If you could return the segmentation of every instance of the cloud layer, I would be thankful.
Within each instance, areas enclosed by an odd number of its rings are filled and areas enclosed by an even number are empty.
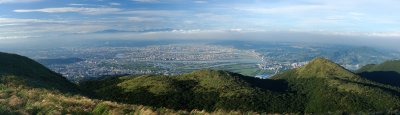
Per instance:
[[[43,1],[41,0],[0,0],[0,4],[11,3],[21,3],[34,2]]]
[[[61,13],[74,12],[84,14],[96,15],[101,14],[106,14],[113,13],[121,11],[121,9],[117,8],[93,8],[75,7],[62,7],[58,8],[53,8],[35,9],[26,9],[14,10],[14,12],[25,13],[32,12],[36,12],[53,13]]]
[[[302,40],[307,41],[308,34],[329,36],[349,36],[341,38],[369,38],[378,40],[400,39],[400,14],[395,11],[400,11],[400,1],[396,0],[338,0],[334,1],[330,0],[306,0],[288,1],[274,0],[270,1],[252,0],[221,0],[217,1],[207,0],[193,0],[189,1],[179,0],[127,0],[121,1],[99,0],[54,1],[30,0],[0,0],[0,38],[0,42],[5,42],[32,39],[39,40],[39,38],[54,39],[61,39],[56,36],[67,36],[84,39],[90,38],[109,39],[117,39],[121,38],[128,39],[150,39],[161,38],[214,39],[218,38],[249,39],[252,37],[260,39],[273,33],[277,33],[299,35],[299,37],[291,36]],[[113,30],[126,31],[123,33],[116,33],[104,35],[95,35],[97,31]],[[147,30],[162,30],[167,28],[174,31],[154,32],[147,32]],[[322,37],[317,37],[322,41],[327,40]],[[284,37],[279,35],[274,34],[275,37]],[[140,31],[146,31],[146,33],[137,33]],[[295,34],[297,33],[302,33],[305,35]],[[251,36],[255,34],[260,36]],[[132,31],[136,33],[128,33]],[[332,42],[336,39],[332,38]]]

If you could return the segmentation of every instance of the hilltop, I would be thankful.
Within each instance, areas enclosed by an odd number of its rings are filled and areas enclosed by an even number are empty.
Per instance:
[[[93,91],[98,95],[95,95],[99,98],[134,104],[141,104],[151,106],[172,108],[173,109],[190,110],[195,109],[213,111],[221,109],[224,110],[232,110],[249,111],[258,110],[261,112],[283,112],[287,108],[270,108],[271,104],[276,105],[285,106],[284,101],[283,95],[280,90],[286,90],[284,88],[277,90],[272,87],[285,86],[283,82],[276,80],[263,80],[225,71],[207,70],[200,70],[192,73],[174,76],[152,75],[115,77],[96,81],[90,81],[80,84],[83,87],[89,91]],[[259,82],[261,84],[255,84],[255,82]],[[272,83],[270,84],[262,84],[264,83]]]
[[[327,59],[323,58],[315,58],[306,65],[302,67],[296,69],[290,70],[279,75],[273,76],[272,79],[283,79],[287,77],[307,78],[314,78],[312,77],[321,78],[333,78],[352,79],[358,79],[358,76],[354,74],[348,70],[337,64]],[[291,75],[286,75],[286,74],[290,74]]]
[[[278,113],[292,113],[363,112],[374,112],[379,111],[390,112],[400,107],[400,88],[368,80],[345,69],[332,61],[321,58],[316,58],[306,65],[302,67],[284,72],[269,79],[260,79],[226,71],[208,70],[200,70],[185,74],[173,76],[155,75],[123,76],[105,78],[83,82],[78,85],[74,84],[38,63],[28,58],[14,54],[0,53],[0,114],[161,114],[233,114]],[[84,94],[94,94],[88,97]]]
[[[399,107],[399,88],[385,85],[365,79],[329,60],[321,58],[316,58],[306,65],[302,67],[284,72],[273,77],[273,79],[285,79],[297,94],[298,95],[304,95],[304,111],[309,112],[337,111],[338,110],[355,111],[376,110],[393,109]]]
[[[386,61],[380,64],[370,64],[365,66],[361,68],[357,71],[358,73],[362,72],[366,72],[381,71],[391,71],[395,72],[400,73],[400,60],[388,60],[390,61]]]
[[[94,91],[98,98],[111,100],[133,104],[140,104],[159,107],[164,107],[189,110],[194,109],[204,109],[210,111],[214,111],[219,109],[228,110],[254,111],[263,112],[276,112],[280,113],[287,112],[317,112],[317,113],[341,111],[355,112],[362,111],[383,111],[393,109],[400,107],[399,95],[400,91],[398,87],[392,87],[365,79],[345,69],[332,61],[322,58],[316,58],[303,67],[288,71],[272,77],[274,79],[259,79],[241,75],[225,71],[205,70],[196,71],[192,73],[174,76],[153,75],[116,77],[83,83],[81,85],[90,91]]]
[[[159,113],[168,114],[208,114],[203,111],[186,111],[167,109],[162,107],[158,108],[140,105],[136,105],[119,103],[94,99],[89,98],[83,95],[83,93],[76,84],[70,82],[60,75],[46,68],[40,64],[26,57],[14,54],[0,53],[0,114],[92,114],[96,115],[103,114],[161,114]],[[213,114],[221,114],[217,112]],[[223,113],[230,113],[227,111]]]
[[[78,92],[78,87],[74,84],[70,82],[65,78],[58,74],[48,69],[42,65],[37,62],[26,57],[14,54],[2,53],[0,51],[0,76],[2,76],[0,79],[0,83],[15,86],[24,86],[32,88],[38,88],[53,89],[61,91],[70,92]]]

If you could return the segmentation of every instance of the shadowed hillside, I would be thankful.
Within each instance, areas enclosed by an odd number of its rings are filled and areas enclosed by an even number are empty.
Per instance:
[[[2,115],[37,114],[61,114],[92,115],[109,114],[113,115],[126,114],[194,114],[220,114],[239,113],[241,112],[229,111],[217,111],[213,113],[209,113],[202,111],[197,111],[195,110],[191,111],[173,110],[160,107],[161,108],[148,107],[150,106],[124,104],[108,101],[97,100],[88,98],[78,94],[80,93],[76,85],[68,81],[64,78],[34,61],[25,57],[13,54],[0,53],[0,114]]]
[[[112,100],[134,104],[140,104],[159,107],[164,107],[176,109],[182,109],[189,110],[196,109],[212,111],[220,109],[230,110],[253,111],[253,110],[264,111],[282,112],[290,109],[290,105],[284,103],[285,95],[283,93],[287,88],[287,83],[280,80],[264,80],[224,71],[204,70],[200,70],[192,73],[175,76],[147,75],[141,76],[131,76],[117,77],[96,81],[88,81],[80,85],[90,91],[95,91],[97,97]],[[283,108],[272,108],[271,104],[275,105]],[[289,108],[284,108],[286,106]]]
[[[383,111],[393,109],[400,107],[399,94],[400,89],[367,80],[347,70],[333,62],[322,58],[316,58],[308,64],[306,66],[285,72],[266,80],[258,79],[224,71],[204,70],[196,71],[192,73],[174,76],[149,75],[116,77],[94,81],[90,81],[80,84],[85,88],[96,93],[98,98],[112,100],[134,104],[140,104],[152,106],[191,110],[192,109],[204,109],[210,111],[221,109],[228,110],[254,111],[265,112],[316,112],[321,113],[331,111],[347,111],[351,112],[366,111]]]
[[[297,95],[302,95],[304,96],[303,100],[305,112],[321,112],[342,110],[351,111],[381,110],[390,109],[390,108],[394,109],[399,107],[399,88],[389,86],[367,80],[349,71],[329,60],[321,58],[316,58],[306,65],[302,67],[282,73],[271,78],[274,79],[283,79],[287,80],[292,89],[296,91]]]
[[[381,64],[370,64],[363,67],[358,70],[357,73],[361,76],[367,79],[377,82],[387,84],[394,86],[400,87],[400,61],[398,60],[390,60],[392,61],[387,61]]]
[[[65,78],[58,74],[48,69],[42,65],[26,57],[21,56],[13,54],[0,53],[0,76],[2,76],[0,79],[0,83],[10,85],[21,86],[25,86],[37,88],[56,89],[60,91],[71,92],[78,92],[78,87],[74,84],[70,82]]]
[[[125,114],[244,114],[267,113],[327,113],[332,112],[336,113],[349,112],[355,113],[363,112],[367,113],[379,111],[392,113],[400,107],[399,95],[400,88],[368,80],[361,77],[328,60],[321,58],[316,58],[306,66],[284,72],[269,79],[259,79],[225,71],[207,70],[199,70],[191,73],[173,76],[152,75],[112,77],[83,82],[78,86],[68,81],[61,76],[53,72],[34,61],[25,57],[13,54],[0,53],[0,114]],[[91,98],[83,96],[80,89],[93,94]]]

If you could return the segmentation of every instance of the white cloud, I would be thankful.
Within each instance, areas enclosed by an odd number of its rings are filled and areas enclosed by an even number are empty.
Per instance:
[[[155,18],[151,18],[137,17],[128,17],[128,20],[134,22],[140,22],[153,21],[157,21],[159,20]]]
[[[19,36],[0,36],[0,40],[5,40],[18,39],[24,39],[38,37],[36,36],[30,36],[26,35],[23,35]]]
[[[42,32],[53,32],[70,33],[88,33],[102,30],[107,29],[107,27],[102,25],[92,24],[56,24],[52,25],[46,25],[38,28],[42,29]]]
[[[283,13],[290,13],[301,12],[305,12],[314,10],[314,11],[318,9],[324,9],[328,8],[326,6],[318,5],[292,5],[290,6],[272,7],[268,8],[262,7],[251,7],[245,8],[247,7],[238,8],[234,8],[238,10],[239,10],[252,12],[257,13],[278,14]]]
[[[120,3],[112,2],[113,3],[108,3],[113,6],[117,6],[122,5]]]
[[[204,18],[204,20],[212,20],[227,21],[225,20],[232,18],[228,15],[219,14],[209,13],[198,13],[200,14],[195,14],[196,17],[200,18]]]
[[[21,3],[32,2],[36,2],[41,1],[43,0],[0,0],[0,4],[9,3]]]
[[[24,34],[29,35],[39,35],[58,34],[78,33],[88,33],[103,30],[108,28],[109,27],[100,24],[81,22],[83,23],[75,22],[68,22],[64,23],[43,23],[31,24],[21,25],[9,26],[6,28],[0,28],[0,32],[4,32],[5,30],[8,34],[17,35],[23,35],[21,34],[12,34],[16,32],[19,33],[24,32]]]
[[[76,24],[68,23],[70,24],[40,23],[48,20],[0,18],[0,28],[14,27],[15,31],[31,31],[41,30],[41,32],[53,31],[69,33],[89,33],[100,29],[119,29],[138,30],[150,28],[164,28],[185,29],[183,30],[177,30],[174,32],[191,33],[204,33],[195,29],[225,29],[230,32],[240,32],[247,31],[249,28],[271,30],[291,30],[293,29],[315,31],[323,30],[328,31],[359,31],[364,32],[379,31],[395,31],[399,29],[400,16],[395,14],[398,8],[395,0],[385,0],[381,3],[377,0],[366,1],[360,0],[351,1],[343,0],[332,1],[328,0],[320,0],[282,1],[276,1],[274,2],[258,0],[254,1],[228,2],[214,2],[208,5],[199,3],[207,3],[212,1],[204,0],[192,0],[183,2],[179,2],[183,0],[127,0],[135,4],[148,3],[162,3],[162,5],[174,5],[178,2],[179,5],[195,5],[196,9],[176,8],[164,7],[160,9],[151,7],[144,5],[133,8],[124,7],[116,8],[121,4],[116,1],[103,0],[102,6],[88,2],[88,4],[66,4],[70,6],[38,9],[18,9],[13,12],[31,12],[62,13],[73,12],[83,14],[95,15],[104,14],[117,14],[112,16],[87,16],[83,19],[77,15],[71,15],[57,14],[57,17],[53,15],[43,18],[57,18],[53,20],[62,20],[75,21]],[[400,33],[377,33],[361,34],[367,36],[400,36]],[[354,35],[354,33],[340,33],[337,35]],[[21,1],[41,1],[39,0],[18,0]],[[0,0],[2,2],[11,0]],[[2,14],[5,16],[11,15],[9,14]],[[375,9],[370,9],[372,5]]]
[[[105,14],[109,14],[118,12],[123,10],[116,8],[89,8],[79,7],[81,8],[75,7],[61,7],[59,8],[53,8],[35,9],[24,9],[14,10],[14,12],[37,12],[54,13],[61,13],[74,12],[84,14],[94,15]]]
[[[0,24],[9,23],[32,23],[47,22],[53,22],[51,21],[44,20],[34,19],[24,19],[10,18],[0,18]]]
[[[139,2],[152,3],[156,3],[161,1],[158,0],[131,0],[135,2]]]
[[[196,1],[193,2],[195,3],[201,4],[208,3],[208,1],[202,0],[198,0]]]
[[[74,6],[88,6],[90,4],[78,4],[72,3],[67,5]]]
[[[28,19],[8,18],[0,18],[0,37],[4,37],[1,39],[12,39],[29,38],[25,36],[40,35],[58,34],[79,33],[88,33],[96,31],[103,30],[108,28],[109,27],[104,24],[104,25],[100,23],[87,21],[79,21],[57,20],[52,20],[32,19]]]
[[[183,15],[188,12],[177,10],[133,10],[131,11],[125,11],[118,13],[121,14],[130,14],[144,16],[157,16],[161,17],[166,16],[178,16]]]

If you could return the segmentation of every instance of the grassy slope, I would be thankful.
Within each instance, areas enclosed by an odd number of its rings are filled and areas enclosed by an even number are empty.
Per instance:
[[[200,114],[206,114],[208,112],[194,110],[192,111],[185,111],[166,109],[161,107],[157,108],[139,105],[123,104],[119,103],[88,98],[79,94],[81,92],[76,85],[68,81],[61,76],[53,72],[36,62],[25,57],[13,54],[0,53],[0,114],[161,114],[159,113],[168,114],[187,114],[191,113]],[[207,114],[230,113],[231,111],[215,111],[217,112]],[[240,113],[232,111],[231,113]]]
[[[97,81],[89,81],[80,85],[86,89],[96,93],[97,98],[127,103],[125,104],[88,98],[80,95],[77,86],[39,64],[25,57],[11,54],[0,53],[0,114],[37,114],[41,113],[54,114],[64,114],[68,113],[77,114],[155,114],[160,113],[171,114],[225,114],[229,112],[235,114],[244,114],[234,110],[265,112],[312,112],[343,111],[355,112],[362,111],[381,111],[399,108],[399,88],[389,86],[366,80],[327,60],[317,59],[304,67],[286,72],[276,76],[274,80],[262,80],[224,71],[202,70],[187,74],[175,76],[164,76],[154,75],[115,77]],[[215,111],[213,113],[197,110]]]
[[[75,114],[80,115],[91,114],[98,115],[102,114],[106,115],[110,114],[110,115],[133,114],[131,115],[146,114],[154,115],[161,114],[256,114],[252,112],[223,111],[214,111],[210,113],[208,112],[197,110],[186,111],[182,110],[174,110],[161,107],[157,108],[148,106],[127,104],[113,102],[87,98],[87,97],[79,95],[72,95],[46,89],[40,88],[16,87],[0,84],[0,114],[4,115],[13,114]]]
[[[328,60],[320,58],[315,59],[307,65],[303,67],[285,72],[272,78],[277,79],[284,79],[288,81],[290,86],[300,95],[305,95],[305,112],[321,112],[342,110],[354,112],[359,111],[380,111],[390,109],[396,109],[400,107],[399,102],[399,88],[386,85],[370,81],[362,78]]]
[[[358,71],[357,71],[358,73],[362,72],[366,72],[381,71],[391,71],[395,72],[400,73],[400,60],[389,60],[391,61],[387,61],[381,64],[373,64],[367,65],[363,67]]]
[[[159,107],[165,107],[175,109],[179,109],[190,110],[195,109],[213,111],[222,109],[223,110],[230,110],[253,111],[257,110],[260,112],[278,112],[293,111],[286,108],[291,106],[280,102],[284,100],[284,95],[279,90],[283,88],[272,88],[273,87],[281,86],[285,87],[286,85],[279,80],[263,80],[244,76],[224,71],[206,70],[201,70],[188,74],[173,76],[148,75],[140,76],[129,76],[109,78],[105,80],[86,82],[80,85],[88,90],[94,90],[97,95],[97,97],[107,99],[135,104],[140,104]],[[256,82],[258,81],[267,81],[262,83],[270,82],[270,84],[251,84],[248,82]],[[265,90],[266,87],[271,87],[271,90]],[[105,84],[100,86],[94,84]],[[270,106],[274,103],[275,107]]]
[[[98,97],[100,98],[135,104],[141,104],[159,107],[165,107],[175,109],[203,109],[211,111],[220,109],[229,110],[255,111],[264,112],[315,112],[342,111],[356,112],[361,111],[381,111],[400,108],[399,93],[399,88],[386,85],[366,80],[336,64],[326,59],[318,58],[303,67],[288,71],[273,77],[273,79],[262,80],[224,71],[204,70],[198,71],[188,74],[173,76],[165,76],[153,75],[116,77],[103,80],[86,82],[81,85],[90,90],[94,90]],[[94,84],[105,84],[100,86]]]
[[[50,89],[54,89],[67,92],[78,92],[78,87],[74,84],[70,82],[65,78],[58,74],[48,69],[42,65],[26,57],[21,56],[13,54],[0,53],[0,75],[2,76],[0,79],[0,83],[4,83],[17,85],[23,85],[31,87],[43,88]]]

